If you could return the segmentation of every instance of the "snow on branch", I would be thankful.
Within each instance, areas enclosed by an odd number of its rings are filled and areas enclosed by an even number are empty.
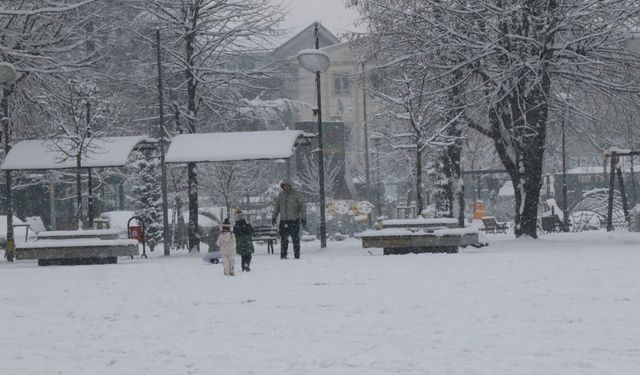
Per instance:
[[[33,16],[47,14],[63,13],[71,11],[83,6],[90,4],[98,0],[85,0],[77,3],[71,4],[66,4],[54,3],[50,6],[32,9],[12,9],[0,8],[0,16]]]

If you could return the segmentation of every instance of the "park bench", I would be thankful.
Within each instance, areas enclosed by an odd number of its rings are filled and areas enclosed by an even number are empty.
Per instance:
[[[569,231],[570,225],[565,225],[557,216],[553,215],[554,216],[543,216],[539,217],[540,221],[540,228],[542,231],[547,233],[565,231]]]
[[[260,226],[256,226],[252,228],[254,229],[253,240],[255,242],[261,242],[267,244],[267,249],[268,253],[273,254],[274,252],[274,242],[277,242],[278,236],[278,231],[276,227],[268,225],[264,225]]]
[[[381,230],[369,230],[356,235],[356,237],[361,238],[364,248],[374,247],[383,248],[383,255],[431,252],[457,253],[459,247],[473,246],[478,247],[484,246],[477,230],[470,228],[458,228],[458,220],[453,218],[437,218],[433,219],[417,218],[415,219],[405,219],[383,220]]]
[[[484,225],[484,228],[479,228],[486,233],[490,233],[495,234],[500,233],[507,234],[508,224],[506,223],[497,222],[496,217],[485,217],[481,219]]]
[[[341,233],[336,233],[331,237],[336,241],[342,241],[348,238],[348,236]]]
[[[53,265],[109,264],[110,263],[117,263],[117,256],[131,256],[138,255],[139,252],[137,240],[127,239],[101,239],[93,238],[57,239],[38,240],[33,242],[24,243],[20,243],[16,245],[15,255],[17,260],[37,259],[40,266]]]

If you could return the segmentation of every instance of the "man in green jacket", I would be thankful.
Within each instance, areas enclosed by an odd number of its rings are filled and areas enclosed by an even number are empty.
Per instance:
[[[278,216],[280,216],[279,230],[281,239],[281,259],[286,259],[288,250],[288,237],[291,236],[293,244],[294,256],[298,260],[300,256],[300,238],[299,233],[301,224],[306,227],[306,220],[305,205],[300,192],[294,190],[291,180],[286,179],[281,182],[282,191],[279,194],[274,203],[275,206],[272,218],[272,225],[276,225]]]

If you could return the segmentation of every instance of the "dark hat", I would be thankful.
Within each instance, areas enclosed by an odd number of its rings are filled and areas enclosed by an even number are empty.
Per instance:
[[[291,187],[293,187],[293,183],[290,179],[286,178],[281,181],[280,186],[282,188],[284,188],[285,185],[287,185]]]
[[[229,229],[231,227],[230,223],[229,218],[225,218],[222,224],[222,228],[225,229]]]

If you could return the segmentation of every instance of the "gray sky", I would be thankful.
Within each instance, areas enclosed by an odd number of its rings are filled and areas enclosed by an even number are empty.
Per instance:
[[[331,31],[336,35],[347,30],[362,30],[362,27],[357,28],[352,24],[357,17],[357,12],[352,9],[346,9],[344,5],[344,0],[284,0],[284,4],[290,9],[290,14],[285,18],[284,27],[301,27],[310,24],[316,20],[320,21]]]

